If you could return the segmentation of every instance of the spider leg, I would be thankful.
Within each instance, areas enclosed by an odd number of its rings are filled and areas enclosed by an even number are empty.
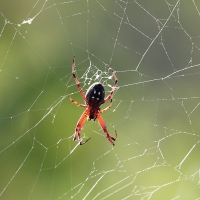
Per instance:
[[[112,98],[109,105],[109,106],[102,110],[100,110],[100,113],[103,113],[112,107]]]
[[[117,131],[115,131],[116,135],[116,137],[115,138],[110,135],[109,134],[107,130],[106,126],[103,119],[100,114],[99,114],[97,118],[100,125],[104,132],[106,136],[106,137],[113,147],[115,145],[113,141],[115,141],[117,138]]]
[[[114,78],[115,82],[113,87],[109,95],[105,98],[104,103],[108,101],[108,100],[112,98],[113,94],[117,84],[118,80],[114,71],[110,65],[110,68],[112,71]]]
[[[88,139],[84,142],[82,142],[82,140],[80,136],[80,133],[88,116],[88,109],[86,109],[83,113],[78,122],[76,126],[74,135],[73,139],[75,142],[78,135],[78,140],[80,143],[80,145],[82,145],[86,143],[90,138]]]
[[[81,95],[84,100],[86,101],[86,98],[84,93],[77,78],[75,74],[75,56],[73,57],[72,66],[72,74],[76,84]]]
[[[68,96],[69,100],[76,105],[80,107],[87,108],[89,106],[82,104],[81,104],[72,99],[70,96]]]
[[[89,141],[91,138],[89,138],[84,142],[83,143],[81,140],[80,145],[82,145]]]

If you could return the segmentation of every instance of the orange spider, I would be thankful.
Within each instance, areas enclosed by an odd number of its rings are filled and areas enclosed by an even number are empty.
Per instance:
[[[78,135],[78,140],[80,144],[81,145],[85,144],[90,138],[83,142],[80,136],[80,133],[83,127],[86,120],[86,119],[90,120],[92,119],[95,121],[97,119],[109,142],[114,146],[114,142],[112,141],[115,141],[117,137],[117,131],[115,130],[116,137],[115,138],[110,135],[109,134],[107,130],[106,126],[101,115],[101,113],[102,113],[108,110],[112,105],[112,97],[118,81],[113,69],[110,67],[112,71],[114,78],[115,82],[113,87],[109,95],[104,99],[105,95],[105,91],[103,86],[101,83],[97,82],[94,83],[90,86],[85,95],[83,91],[75,74],[75,56],[73,57],[72,66],[72,74],[79,91],[86,104],[81,104],[72,99],[70,96],[68,96],[70,101],[78,106],[85,108],[86,108],[79,120],[76,126],[74,135],[73,139],[75,142]],[[100,108],[101,105],[108,101],[109,99],[110,101],[110,105],[106,108],[102,110]]]

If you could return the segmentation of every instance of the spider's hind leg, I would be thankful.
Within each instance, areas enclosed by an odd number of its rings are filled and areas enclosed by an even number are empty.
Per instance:
[[[107,130],[106,126],[103,120],[103,119],[100,114],[99,114],[97,118],[99,123],[103,130],[106,136],[106,137],[112,146],[114,146],[115,145],[113,141],[115,141],[117,138],[117,131],[115,131],[116,137],[115,138],[110,135],[109,134]]]
[[[80,136],[80,133],[83,127],[88,115],[88,110],[86,109],[81,116],[76,126],[74,135],[73,139],[75,142],[78,136],[78,140],[80,143],[80,145],[85,144],[88,140],[86,142],[82,142],[82,140]]]
[[[85,142],[80,141],[80,145],[83,145],[91,139],[92,138],[88,138]]]

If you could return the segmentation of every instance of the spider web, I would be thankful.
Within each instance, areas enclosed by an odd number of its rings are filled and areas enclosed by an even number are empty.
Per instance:
[[[176,0],[147,1],[131,0],[124,1],[88,0],[51,0],[13,1],[9,0],[0,3],[0,90],[1,94],[0,103],[0,180],[0,199],[135,199],[200,199],[200,161],[198,156],[200,149],[200,125],[199,121],[200,107],[200,94],[199,90],[200,80],[200,3],[195,0],[190,1]],[[71,64],[73,55],[76,55],[76,74],[84,91],[94,82],[99,81],[105,86],[106,96],[110,92],[114,83],[112,73],[109,69],[109,64],[113,67],[119,81],[113,97],[113,103],[112,108],[102,115],[111,136],[117,129],[118,135],[114,148],[111,146],[97,122],[86,122],[81,134],[84,140],[91,137],[87,144],[80,146],[72,140],[76,124],[84,109],[73,105],[67,97],[69,95],[78,102],[84,103],[71,74]],[[101,107],[107,107],[109,103]]]

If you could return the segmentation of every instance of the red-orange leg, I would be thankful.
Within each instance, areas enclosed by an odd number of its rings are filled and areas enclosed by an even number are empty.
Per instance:
[[[106,136],[106,137],[113,147],[115,145],[113,141],[115,141],[117,137],[117,133],[115,130],[116,136],[116,138],[115,138],[110,135],[109,134],[107,130],[106,126],[103,119],[100,114],[99,114],[97,118],[99,123],[102,128],[102,129],[104,132]]]
[[[110,68],[112,71],[114,78],[115,82],[113,87],[109,95],[105,98],[104,103],[111,99],[112,97],[117,84],[118,80],[114,71],[110,65]]]
[[[86,98],[84,93],[77,78],[75,74],[75,56],[73,57],[72,66],[72,74],[74,79],[79,91],[82,96],[82,97],[86,102]]]
[[[80,145],[85,144],[90,138],[86,141],[84,142],[82,142],[82,140],[80,136],[80,133],[87,118],[88,114],[88,110],[86,109],[83,113],[78,122],[76,126],[75,131],[74,138],[73,138],[75,142],[77,137],[78,137],[78,141],[80,142]]]
[[[100,113],[103,113],[112,107],[112,98],[109,105],[109,106],[102,110],[100,110]]]
[[[81,104],[72,99],[70,96],[68,96],[69,100],[76,105],[80,107],[87,108],[89,106],[82,104]]]

